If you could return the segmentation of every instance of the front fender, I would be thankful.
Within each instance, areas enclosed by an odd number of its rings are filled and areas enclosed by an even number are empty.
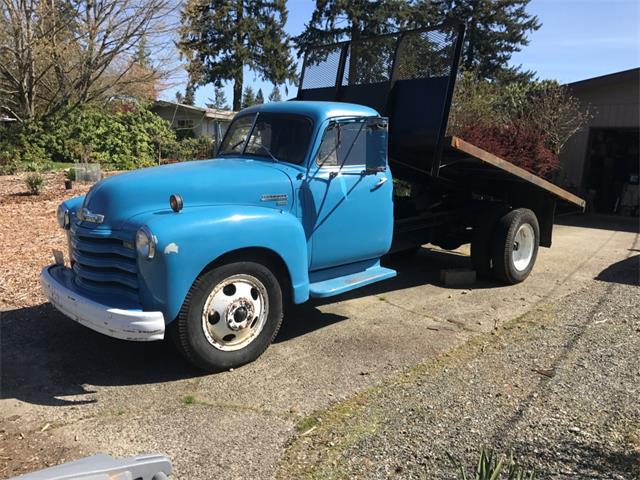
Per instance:
[[[177,315],[191,286],[201,272],[212,262],[226,253],[245,248],[262,248],[270,250],[279,256],[287,267],[291,282],[294,303],[307,301],[309,293],[307,243],[303,228],[298,218],[287,212],[271,208],[237,205],[186,208],[178,213],[163,211],[133,219],[138,224],[145,223],[157,239],[157,250],[153,260],[139,259],[142,302],[146,309],[152,308],[161,310],[168,322],[172,321]]]

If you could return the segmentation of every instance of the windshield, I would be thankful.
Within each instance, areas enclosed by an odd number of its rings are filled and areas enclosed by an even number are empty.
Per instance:
[[[312,129],[312,124],[310,120],[304,117],[286,114],[264,113],[259,113],[255,125],[251,128],[254,123],[255,115],[247,115],[239,117],[231,124],[218,153],[219,156],[240,154],[266,158],[272,160],[298,164],[303,163],[308,147]]]

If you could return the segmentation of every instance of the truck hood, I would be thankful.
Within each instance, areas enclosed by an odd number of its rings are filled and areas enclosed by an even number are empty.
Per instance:
[[[276,164],[267,163],[263,161],[239,158],[225,158],[209,160],[195,161],[142,169],[109,177],[97,183],[86,196],[82,207],[93,214],[104,215],[101,223],[82,221],[83,227],[118,229],[130,218],[139,214],[162,211],[170,211],[169,198],[172,193],[182,195],[185,209],[196,206],[235,204],[258,205],[288,210],[292,207],[293,189],[289,176]]]

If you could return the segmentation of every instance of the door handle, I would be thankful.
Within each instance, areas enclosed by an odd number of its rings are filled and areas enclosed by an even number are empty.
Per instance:
[[[387,177],[382,177],[376,184],[374,187],[374,188],[378,188],[382,186],[382,185],[388,181]]]
[[[370,191],[372,192],[376,190],[386,183],[388,179],[387,177],[383,177],[378,180],[378,181],[371,189]]]

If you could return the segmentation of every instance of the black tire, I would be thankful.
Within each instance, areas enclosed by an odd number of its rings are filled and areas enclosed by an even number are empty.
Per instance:
[[[471,257],[472,265],[478,277],[485,278],[489,278],[493,277],[492,272],[493,267],[492,256],[493,235],[496,225],[502,216],[509,212],[508,206],[498,206],[492,208],[479,216],[477,224],[473,228],[471,244]]]
[[[536,261],[539,244],[539,225],[536,216],[531,210],[522,208],[513,210],[502,217],[497,224],[493,237],[493,250],[492,254],[493,272],[494,277],[509,284],[520,283],[528,277]],[[516,240],[516,235],[520,228],[527,225],[530,226],[533,234],[533,244],[530,258],[527,263],[523,260],[525,266],[518,268],[514,260],[514,256],[513,252],[518,248]]]
[[[209,372],[218,372],[246,364],[258,358],[269,346],[277,334],[283,319],[283,298],[281,286],[271,270],[259,263],[246,261],[225,264],[203,273],[193,284],[185,300],[174,326],[175,343],[185,358],[197,367]],[[248,275],[259,280],[264,287],[268,300],[268,309],[262,329],[249,344],[239,350],[225,351],[218,348],[208,340],[203,328],[203,312],[207,299],[216,286],[235,275]]]

